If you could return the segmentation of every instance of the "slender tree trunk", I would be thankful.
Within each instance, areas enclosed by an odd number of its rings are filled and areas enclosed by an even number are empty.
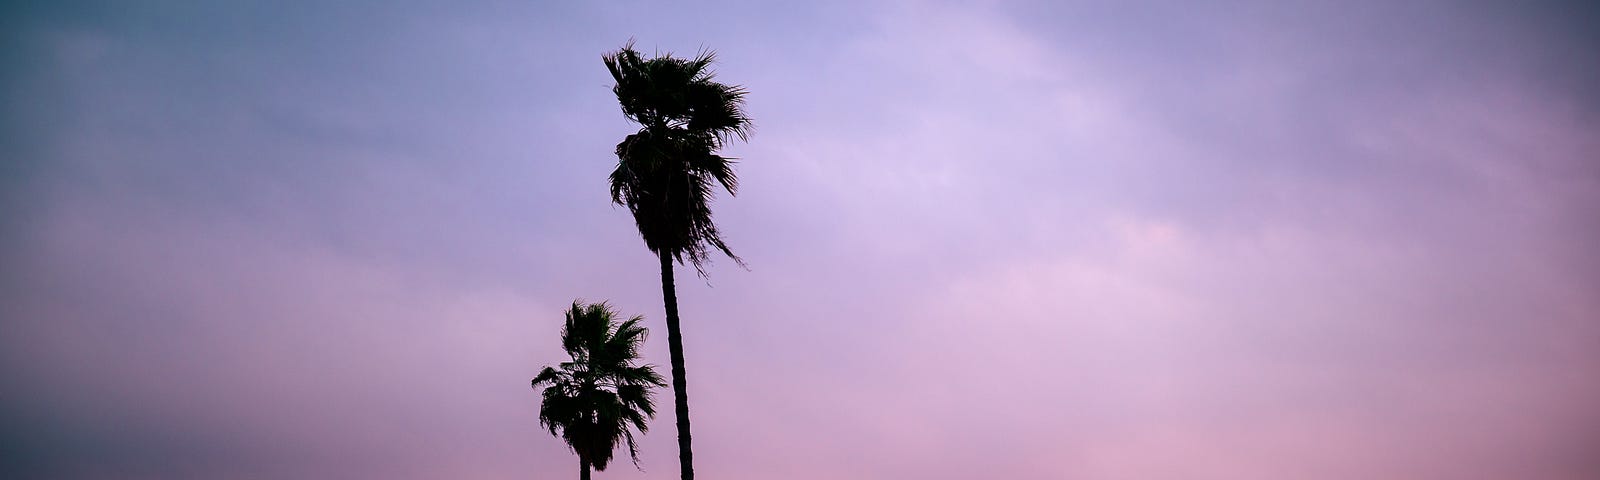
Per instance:
[[[589,462],[585,459],[580,458],[580,464],[581,468],[580,473],[580,480],[590,480],[591,476],[590,471],[591,467]]]
[[[690,422],[686,388],[685,366],[674,283],[672,257],[663,251],[660,256],[662,284],[668,333],[668,340],[671,359],[671,371],[674,393],[680,462],[681,480],[693,480],[691,437]]]

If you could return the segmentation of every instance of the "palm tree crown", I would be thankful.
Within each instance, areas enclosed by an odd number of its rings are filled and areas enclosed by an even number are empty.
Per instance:
[[[648,334],[639,315],[617,324],[617,314],[604,303],[590,304],[575,301],[565,315],[565,323],[561,332],[562,347],[572,359],[554,368],[546,367],[531,381],[535,390],[544,385],[539,420],[554,435],[560,436],[579,457],[582,468],[582,478],[588,478],[588,467],[603,471],[609,463],[617,446],[625,442],[636,466],[638,461],[635,439],[630,427],[642,434],[648,430],[647,420],[655,414],[652,388],[666,384],[650,365],[636,365],[640,347]]]
[[[715,153],[734,138],[746,141],[753,125],[743,110],[745,91],[741,86],[716,83],[710,66],[715,60],[714,52],[706,51],[687,59],[663,55],[648,59],[641,57],[631,41],[620,50],[602,57],[616,83],[613,89],[626,116],[641,126],[639,131],[626,137],[615,149],[620,162],[610,177],[612,201],[629,209],[649,250],[666,255],[680,263],[692,263],[701,274],[710,247],[743,264],[728,248],[712,220],[710,205],[716,184],[736,195],[738,184],[731,159]]]

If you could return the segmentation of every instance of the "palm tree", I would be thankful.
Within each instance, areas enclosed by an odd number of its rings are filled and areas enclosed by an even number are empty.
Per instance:
[[[614,90],[625,116],[642,127],[615,147],[619,162],[609,179],[613,201],[630,209],[647,248],[659,258],[667,324],[682,480],[693,480],[691,439],[683,350],[674,288],[673,263],[691,263],[702,277],[710,248],[715,248],[742,266],[743,262],[728,249],[712,219],[710,204],[716,185],[735,195],[737,182],[732,159],[715,153],[732,139],[746,140],[753,124],[743,111],[744,88],[715,82],[710,67],[716,56],[708,50],[686,60],[665,54],[648,59],[641,57],[630,40],[623,48],[602,58],[616,82]]]
[[[546,367],[531,381],[534,389],[544,385],[539,420],[552,434],[560,436],[580,459],[580,479],[589,480],[591,467],[603,471],[607,466],[617,445],[624,441],[637,468],[637,448],[631,427],[643,435],[648,429],[646,421],[655,414],[652,388],[666,385],[651,365],[635,366],[640,347],[647,335],[647,330],[639,324],[644,318],[635,316],[618,325],[615,312],[605,303],[586,304],[576,300],[565,313],[565,323],[561,332],[562,347],[572,359],[555,368]]]

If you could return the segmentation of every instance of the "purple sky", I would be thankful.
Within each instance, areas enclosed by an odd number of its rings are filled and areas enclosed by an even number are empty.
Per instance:
[[[536,424],[537,396],[527,382],[540,366],[563,360],[557,339],[562,307],[580,296],[649,318],[648,362],[667,364],[658,274],[625,209],[610,206],[605,183],[615,143],[628,133],[599,57],[633,37],[646,51],[718,50],[720,79],[748,86],[757,135],[728,153],[741,158],[742,195],[717,202],[717,221],[751,270],[716,262],[707,281],[679,274],[698,464],[704,479],[1585,479],[1600,478],[1600,61],[1597,11],[1541,1],[1513,7],[1454,2],[1213,3],[845,3],[770,6],[602,2],[283,5],[278,2],[65,2],[4,8],[0,54],[0,461],[5,478],[572,478],[578,461]],[[642,442],[642,473],[623,461],[596,478],[676,478],[674,431],[668,408]]]

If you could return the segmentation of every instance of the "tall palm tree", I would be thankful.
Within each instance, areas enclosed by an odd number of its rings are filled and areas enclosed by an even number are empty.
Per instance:
[[[625,442],[636,467],[638,460],[635,439],[630,427],[642,434],[648,430],[646,421],[655,414],[652,389],[666,384],[650,365],[636,366],[640,347],[647,335],[647,330],[640,324],[642,317],[636,316],[618,324],[615,312],[604,303],[590,304],[575,301],[565,313],[565,323],[561,332],[562,347],[572,359],[555,368],[546,367],[531,381],[534,389],[544,386],[539,420],[552,434],[560,436],[580,459],[580,479],[589,480],[591,467],[603,471],[608,465],[618,444]]]
[[[682,342],[674,287],[673,264],[689,262],[702,277],[711,247],[744,265],[724,243],[712,219],[710,204],[716,185],[735,195],[738,181],[733,169],[733,159],[715,153],[732,139],[746,140],[753,124],[743,111],[744,88],[715,82],[710,67],[716,56],[708,50],[686,60],[666,54],[647,59],[634,50],[632,40],[621,49],[602,58],[616,82],[614,90],[624,114],[641,127],[615,147],[619,162],[609,179],[613,201],[630,209],[647,248],[659,258],[668,333],[682,480],[693,480],[691,437]]]

